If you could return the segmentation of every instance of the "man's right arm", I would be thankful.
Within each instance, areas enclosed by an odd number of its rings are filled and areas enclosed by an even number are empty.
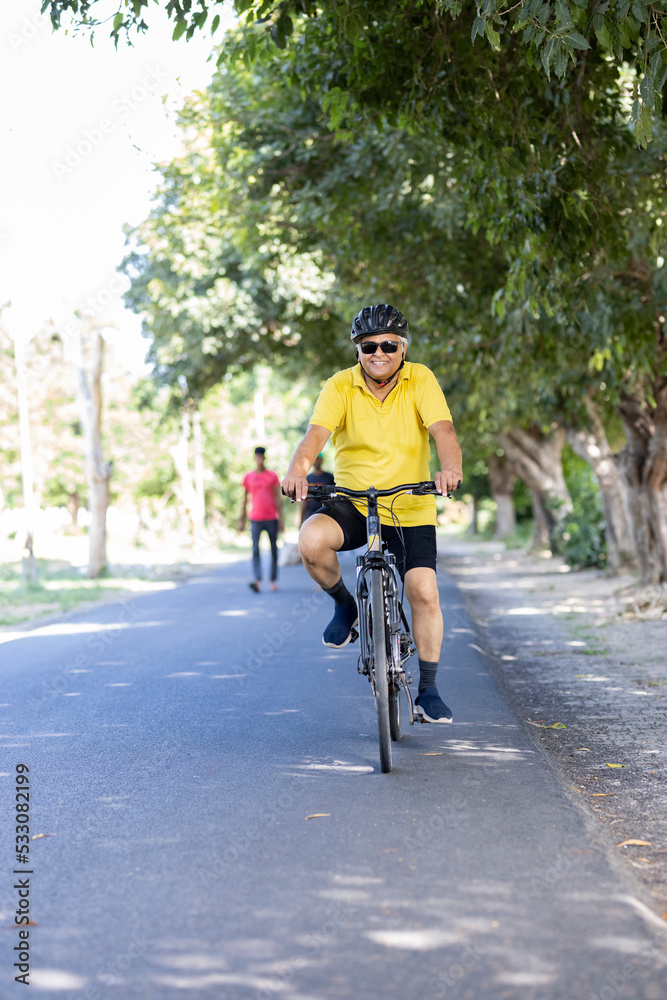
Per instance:
[[[329,430],[321,425],[311,424],[305,436],[297,448],[293,456],[287,473],[282,483],[283,490],[286,495],[298,501],[305,500],[308,489],[308,483],[306,477],[317,456],[323,449],[331,434]]]

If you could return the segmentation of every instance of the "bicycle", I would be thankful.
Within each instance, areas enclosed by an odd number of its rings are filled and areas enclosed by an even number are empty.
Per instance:
[[[432,480],[385,489],[352,490],[341,486],[313,484],[309,486],[307,497],[320,500],[324,506],[341,496],[367,501],[366,523],[368,548],[356,561],[357,576],[356,597],[359,615],[358,631],[353,629],[353,641],[360,640],[358,672],[368,677],[374,694],[378,723],[380,766],[383,773],[391,772],[392,765],[391,743],[401,739],[401,687],[406,693],[410,725],[425,721],[415,709],[409,687],[412,678],[406,673],[405,664],[416,651],[399,593],[401,585],[395,558],[382,540],[377,499],[403,493],[417,495],[439,495]]]

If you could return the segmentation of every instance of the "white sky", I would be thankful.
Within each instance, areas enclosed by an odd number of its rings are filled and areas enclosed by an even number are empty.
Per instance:
[[[0,306],[11,298],[12,306],[4,315],[12,328],[30,337],[48,314],[72,310],[90,299],[100,305],[122,281],[114,272],[124,254],[123,223],[137,224],[147,215],[157,178],[151,164],[171,158],[179,149],[174,115],[190,91],[206,87],[215,65],[207,60],[213,43],[207,31],[197,33],[191,42],[171,41],[173,26],[160,6],[150,7],[146,17],[151,29],[130,48],[123,43],[115,50],[105,27],[97,29],[93,49],[87,34],[52,33],[48,17],[40,15],[40,0],[12,0],[0,7]],[[146,342],[138,339],[138,319],[127,312],[119,317],[136,359],[146,351]],[[104,1],[97,6],[113,15],[118,3]],[[118,295],[110,308],[118,313]],[[232,14],[227,10],[226,24],[232,23]]]

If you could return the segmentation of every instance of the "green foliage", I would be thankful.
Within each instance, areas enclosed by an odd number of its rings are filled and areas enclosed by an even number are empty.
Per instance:
[[[42,494],[42,500],[44,504],[54,506],[68,506],[75,499],[78,505],[85,506],[87,495],[87,485],[84,478],[77,479],[61,472],[46,480]]]
[[[462,493],[478,500],[485,499],[489,499],[490,493],[488,479],[488,466],[486,460],[481,457],[475,457],[475,452],[468,453],[468,457],[464,464],[464,485]]]
[[[305,430],[320,384],[303,378],[298,381],[264,367],[258,367],[252,371],[238,373],[226,379],[208,394],[200,407],[204,449],[204,464],[210,475],[206,485],[206,508],[210,525],[223,523],[229,528],[235,528],[240,513],[243,494],[242,483],[244,474],[254,468],[253,450],[259,443],[267,448],[267,467],[276,471],[281,479],[286,471],[289,459]],[[261,440],[256,437],[254,399],[257,392],[262,392],[264,407],[264,434]]]
[[[324,64],[319,71],[321,89],[340,96],[330,100],[331,121],[342,125],[348,99],[362,110],[379,111],[394,125],[402,118],[413,125],[424,116],[440,115],[453,97],[447,85],[452,81],[458,91],[456,74],[484,56],[499,56],[513,66],[519,61],[551,81],[561,81],[574,70],[580,77],[592,61],[606,62],[614,72],[629,66],[637,80],[631,114],[637,143],[644,148],[651,137],[652,119],[661,113],[661,95],[667,76],[667,3],[663,0],[608,0],[600,5],[581,0],[482,0],[474,5],[454,0],[324,0],[235,0],[234,7],[244,26],[242,37],[222,58],[243,58],[247,66],[283,50],[298,57],[318,49],[323,35],[329,38],[331,51],[339,51],[346,69]],[[217,7],[215,0],[168,0],[164,7],[174,22],[173,38],[189,37],[207,26],[209,12]],[[44,0],[41,10],[49,10],[54,28],[67,23],[93,31],[103,23],[95,17],[98,0]],[[144,14],[150,0],[122,0],[109,32],[115,41],[147,29]],[[307,90],[313,78],[300,66],[294,71]],[[216,14],[209,26],[213,34],[220,19]],[[585,98],[581,89],[576,103]],[[457,62],[451,56],[459,48]]]
[[[503,540],[506,550],[527,549],[533,539],[534,527],[532,517],[529,516],[523,519],[517,518],[517,525],[515,531],[510,535],[506,536]]]
[[[128,301],[144,312],[156,385],[169,389],[176,404],[208,396],[220,380],[267,362],[294,376],[318,377],[351,362],[347,319],[367,300],[392,301],[408,314],[413,335],[410,357],[431,365],[444,387],[471,464],[489,454],[495,433],[512,424],[547,426],[555,420],[575,425],[586,417],[582,401],[590,394],[607,413],[629,391],[648,397],[664,353],[667,274],[664,264],[666,130],[657,110],[662,56],[649,38],[659,7],[630,25],[619,3],[591,14],[580,4],[529,2],[501,16],[493,5],[419,4],[324,4],[305,20],[286,3],[292,25],[281,32],[268,4],[260,26],[255,3],[246,4],[247,27],[230,38],[209,93],[193,99],[183,111],[184,154],[163,170],[163,185],[153,214],[134,234],[126,268],[133,282]],[[597,513],[585,489],[562,547],[580,564],[603,559]],[[237,468],[219,440],[207,454],[217,475],[208,495],[229,520],[238,504]],[[637,116],[651,145],[638,151],[628,121]],[[471,488],[482,493],[486,484],[473,478]],[[520,15],[530,22],[513,31]]]
[[[557,524],[555,540],[557,551],[562,554],[567,564],[578,569],[590,567],[602,568],[606,565],[607,553],[605,534],[605,523],[598,484],[590,467],[567,448],[564,454],[564,472],[573,503],[573,512]]]
[[[513,492],[513,502],[517,523],[519,525],[531,521],[532,526],[532,502],[530,489],[521,479],[517,479]]]
[[[164,182],[153,214],[134,234],[125,267],[133,282],[128,301],[144,312],[156,385],[169,387],[176,402],[204,396],[220,379],[265,361],[295,375],[323,376],[352,362],[347,333],[349,318],[365,300],[388,300],[402,306],[413,330],[410,358],[428,363],[444,384],[467,455],[481,460],[493,445],[493,434],[513,423],[546,425],[555,419],[581,420],[585,394],[602,392],[605,408],[652,378],[659,360],[654,329],[666,299],[666,270],[660,264],[665,215],[665,128],[660,124],[648,152],[637,152],[627,128],[628,97],[613,65],[594,48],[583,63],[550,81],[526,58],[515,34],[507,41],[513,56],[469,44],[458,28],[447,30],[448,57],[458,68],[455,77],[443,76],[437,106],[429,105],[419,129],[392,107],[396,89],[377,94],[375,110],[350,104],[351,85],[373,92],[372,59],[364,69],[349,61],[349,39],[339,45],[326,19],[313,18],[293,33],[288,50],[266,49],[261,61],[224,65],[207,94],[192,99],[182,113],[186,151],[163,171]],[[417,52],[408,47],[392,65],[399,78]],[[329,126],[334,104],[342,116],[337,134]],[[418,47],[420,28],[408,19],[409,39]],[[573,138],[573,123],[586,142]],[[227,47],[245,44],[237,35]]]
[[[170,458],[162,456],[154,460],[148,474],[136,483],[133,492],[135,502],[139,504],[142,499],[151,500],[155,499],[162,500],[169,504],[175,500],[174,486],[177,478],[173,462]]]

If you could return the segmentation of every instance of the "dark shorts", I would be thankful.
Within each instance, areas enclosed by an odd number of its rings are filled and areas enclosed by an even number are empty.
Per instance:
[[[396,527],[381,524],[382,539],[387,543],[388,550],[395,555],[397,567],[402,578],[408,570],[419,567],[425,567],[436,570],[437,560],[437,550],[435,526],[431,525],[406,526],[402,528],[403,542]],[[315,513],[324,514],[334,519],[343,530],[344,541],[340,551],[346,551],[367,545],[366,518],[349,499],[341,499],[330,505],[321,506]]]

